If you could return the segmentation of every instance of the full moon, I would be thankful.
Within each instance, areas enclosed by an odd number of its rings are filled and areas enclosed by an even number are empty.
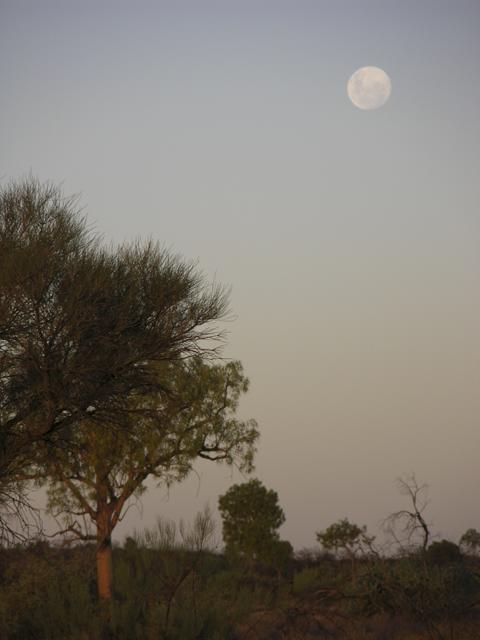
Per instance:
[[[347,84],[347,92],[350,99],[353,104],[360,109],[369,110],[376,109],[383,106],[389,98],[391,93],[391,81],[387,73],[380,68],[372,66],[366,66],[359,69],[352,74]]]

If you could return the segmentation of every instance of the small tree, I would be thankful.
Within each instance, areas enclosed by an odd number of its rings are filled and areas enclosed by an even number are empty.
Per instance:
[[[462,535],[459,542],[459,546],[465,550],[467,554],[476,555],[480,552],[480,532],[473,528],[470,528]]]
[[[357,556],[371,548],[375,537],[368,536],[366,526],[360,527],[354,523],[350,523],[348,519],[344,518],[331,525],[324,531],[318,532],[316,535],[318,541],[326,551],[334,551],[336,554],[343,553],[350,559],[352,568],[352,576],[355,576],[355,564]]]
[[[411,509],[403,509],[393,513],[387,517],[383,524],[384,531],[393,539],[400,549],[404,551],[405,547],[409,551],[417,545],[418,536],[420,539],[420,547],[424,565],[426,562],[426,553],[431,535],[430,528],[431,524],[426,521],[425,512],[428,504],[427,491],[429,486],[425,484],[419,485],[414,474],[396,480],[401,494],[407,496],[411,503]]]
[[[231,362],[225,365],[205,363],[198,357],[183,362],[166,364],[157,374],[163,385],[163,392],[140,400],[134,397],[130,399],[130,417],[133,422],[128,428],[118,432],[109,430],[91,420],[87,420],[77,429],[70,447],[51,452],[48,447],[38,450],[37,463],[30,476],[40,483],[49,482],[49,510],[64,521],[61,533],[83,540],[95,540],[97,544],[96,558],[98,591],[101,599],[108,600],[112,597],[112,533],[123,515],[129,499],[142,494],[145,489],[144,482],[150,476],[167,485],[185,479],[198,457],[238,465],[248,473],[252,468],[255,441],[259,435],[255,420],[240,421],[235,416],[240,396],[248,390],[248,381],[239,362]]]
[[[248,482],[234,485],[219,499],[219,509],[223,522],[223,537],[225,544],[226,552],[232,556],[245,558],[251,567],[255,561],[269,561],[270,557],[275,556],[274,547],[278,551],[276,555],[279,557],[287,552],[287,546],[277,547],[280,542],[277,530],[285,521],[285,515],[278,503],[278,494],[273,490],[269,490],[257,479],[253,479]]]

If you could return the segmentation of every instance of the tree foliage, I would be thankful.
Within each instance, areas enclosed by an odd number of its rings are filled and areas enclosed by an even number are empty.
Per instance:
[[[324,549],[328,551],[333,551],[337,554],[343,554],[348,557],[351,563],[352,577],[355,578],[356,574],[356,560],[359,555],[370,554],[378,555],[373,546],[375,536],[368,536],[366,526],[361,527],[344,518],[329,526],[327,529],[316,534],[317,539]]]
[[[325,530],[317,533],[316,536],[322,547],[328,551],[333,551],[336,553],[346,553],[350,558],[371,547],[374,537],[368,536],[366,526],[359,527],[357,524],[351,523],[346,517],[331,525]]]
[[[177,360],[187,356],[212,354],[216,348],[210,339],[221,339],[222,333],[214,323],[226,315],[228,295],[220,286],[207,284],[194,264],[189,263],[151,242],[106,249],[78,212],[75,199],[64,197],[58,188],[28,179],[22,182],[9,184],[0,191],[0,483],[7,486],[32,458],[32,450],[40,441],[51,447],[65,447],[76,428],[87,420],[107,428],[123,429],[131,423],[131,397],[142,398],[163,390],[153,365]]]

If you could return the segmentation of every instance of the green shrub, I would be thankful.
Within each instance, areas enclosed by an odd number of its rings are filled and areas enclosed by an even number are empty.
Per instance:
[[[431,565],[438,566],[446,566],[450,564],[458,563],[463,561],[463,557],[459,545],[445,539],[441,541],[435,541],[427,548],[427,560]]]
[[[81,555],[75,552],[62,556],[59,551],[52,550],[47,553],[36,555],[31,551],[25,551],[10,563],[4,574],[0,591],[0,638],[7,640],[62,640],[66,639],[79,640],[99,633],[99,620],[96,602],[92,595],[92,578]]]

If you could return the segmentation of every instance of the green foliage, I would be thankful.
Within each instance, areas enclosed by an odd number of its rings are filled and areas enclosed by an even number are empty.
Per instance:
[[[233,627],[259,603],[259,595],[241,584],[236,574],[228,569],[224,558],[214,553],[214,525],[210,514],[207,510],[197,516],[191,525],[160,520],[155,528],[130,538],[123,549],[115,548],[116,599],[108,606],[108,618],[96,599],[92,561],[94,549],[85,546],[66,551],[45,547],[5,552],[0,557],[0,568],[6,564],[7,569],[0,572],[0,637],[4,640],[101,640],[108,637],[118,640],[194,640],[201,638],[222,640],[233,635]]]
[[[309,592],[314,591],[321,583],[320,573],[318,568],[310,567],[311,568],[306,568],[294,574],[293,585],[293,593],[300,595]]]
[[[253,605],[252,596],[240,585],[236,585],[236,576],[228,570],[224,558],[215,554],[214,524],[208,509],[197,515],[190,527],[182,522],[177,526],[175,522],[159,519],[156,527],[135,535],[118,554],[115,564],[115,574],[117,598],[113,608],[112,629],[117,640],[139,640],[147,637],[177,640],[195,640],[199,638],[225,638],[231,635],[232,627],[242,616],[247,614]]]
[[[278,504],[278,496],[276,492],[268,489],[257,479],[253,479],[246,483],[233,485],[224,495],[219,498],[219,508],[223,522],[223,536],[227,553],[239,557],[244,557],[250,562],[256,561],[272,562],[276,553],[278,558],[287,556],[290,552],[285,543],[280,543],[277,530],[285,520],[284,512]]]
[[[0,637],[10,640],[63,640],[67,638],[74,640],[82,640],[86,633],[99,637],[100,621],[97,615],[97,607],[92,595],[91,553],[87,550],[80,554],[75,550],[63,556],[53,550],[38,553],[38,549],[32,549],[24,552],[10,552],[13,558],[4,575],[0,588]]]
[[[82,539],[96,539],[98,544],[109,545],[112,533],[120,519],[131,496],[140,496],[145,489],[144,481],[149,477],[155,478],[159,483],[169,485],[186,477],[199,457],[228,464],[235,464],[247,471],[251,471],[258,430],[255,420],[239,420],[235,415],[241,395],[248,390],[248,379],[244,376],[241,363],[236,361],[223,364],[207,363],[198,356],[183,362],[167,363],[156,368],[163,391],[140,400],[133,398],[128,406],[131,422],[125,430],[107,429],[93,417],[83,422],[72,437],[73,446],[53,452],[46,448],[38,451],[36,465],[32,470],[41,484],[48,479],[48,506],[51,512],[63,519],[66,534]],[[104,584],[111,584],[111,576],[103,574]],[[93,525],[94,532],[88,530],[88,524]]]
[[[285,540],[271,540],[270,544],[261,558],[261,559],[265,564],[274,568],[279,572],[286,572],[291,564],[293,559],[294,551],[290,542]]]
[[[137,426],[133,415],[146,417],[148,410],[141,401],[165,392],[164,381],[159,378],[157,368],[194,355],[211,357],[223,333],[213,325],[226,314],[227,294],[222,287],[207,284],[197,268],[152,242],[106,249],[79,215],[74,200],[65,198],[58,188],[28,179],[22,182],[10,184],[0,190],[0,441],[0,501],[11,503],[12,483],[30,478],[25,469],[45,447],[52,453],[59,449],[68,450],[79,427],[87,423],[118,433]],[[2,507],[0,503],[0,536],[7,537],[14,529],[2,526]],[[107,447],[110,434],[101,445]]]
[[[341,552],[346,552],[349,557],[355,556],[358,552],[363,551],[369,548],[373,542],[374,538],[367,535],[365,526],[361,527],[351,522],[345,518],[331,525],[325,530],[316,534],[318,540],[325,550],[332,550],[336,553]]]
[[[75,447],[56,451],[54,456],[49,449],[37,455],[38,481],[49,480],[49,509],[57,514],[65,514],[67,527],[74,525],[79,531],[79,522],[74,513],[84,513],[94,520],[99,507],[99,485],[104,487],[104,495],[116,497],[112,502],[112,530],[121,515],[121,510],[130,496],[139,495],[144,491],[144,482],[150,475],[165,485],[182,480],[191,470],[196,459],[200,457],[238,465],[247,471],[251,470],[258,432],[255,420],[240,421],[235,416],[241,394],[248,390],[248,379],[244,376],[241,363],[237,361],[224,364],[210,364],[197,357],[181,363],[169,363],[156,370],[163,391],[140,401],[132,399],[129,407],[132,423],[129,428],[121,431],[107,429],[95,419],[85,420],[72,438]]]
[[[341,560],[336,560],[333,556],[325,555],[321,555],[317,554],[314,561],[312,557],[300,560],[300,566],[294,574],[293,579],[293,592],[299,595],[306,595],[321,589],[332,592],[339,593],[346,587],[351,580],[351,572],[348,566]],[[313,550],[307,555],[312,556]]]
[[[425,623],[446,619],[454,619],[466,614],[477,599],[480,591],[478,579],[460,563],[452,563],[441,566],[430,566],[427,572],[419,559],[400,559],[399,560],[378,562],[366,568],[355,585],[351,585],[351,595],[355,595],[363,613],[370,615],[377,613],[385,613],[402,616]]]
[[[420,558],[392,559],[380,562],[362,561],[356,583],[349,581],[348,568],[342,560],[319,559],[317,566],[300,570],[294,575],[292,591],[289,579],[267,580],[261,575],[247,575],[214,551],[215,540],[209,513],[202,513],[189,526],[162,521],[154,528],[127,540],[123,548],[115,547],[116,597],[106,610],[97,603],[92,565],[93,547],[81,546],[68,550],[40,545],[26,549],[0,550],[0,639],[7,640],[244,640],[251,638],[301,638],[317,637],[306,621],[316,618],[323,624],[325,637],[377,640],[384,638],[408,640],[444,639],[465,640],[478,637],[478,621],[474,612],[480,594],[478,578],[461,563],[426,568]],[[452,629],[456,629],[443,636],[443,629]]]
[[[462,562],[463,558],[459,546],[452,542],[447,540],[433,542],[427,549],[426,557],[429,564],[437,566],[445,566],[451,564]]]

